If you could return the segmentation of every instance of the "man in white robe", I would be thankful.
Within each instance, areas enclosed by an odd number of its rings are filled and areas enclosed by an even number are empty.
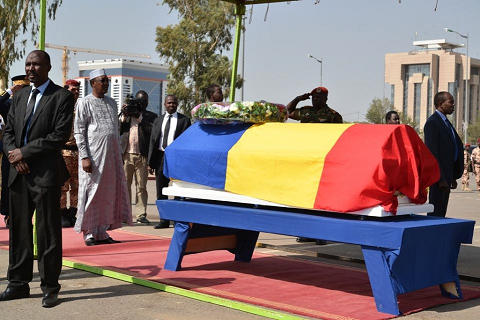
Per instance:
[[[98,69],[90,72],[90,82],[93,92],[78,102],[74,125],[74,134],[78,148],[79,156],[79,183],[77,219],[74,230],[83,233],[86,246],[116,243],[120,241],[113,240],[106,231],[121,228],[123,222],[132,225],[132,214],[122,161],[118,125],[117,104],[113,99],[104,95],[108,92],[109,80],[104,69]]]

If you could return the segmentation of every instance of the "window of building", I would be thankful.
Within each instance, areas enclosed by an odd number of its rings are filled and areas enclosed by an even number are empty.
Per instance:
[[[395,85],[393,85],[395,84],[391,85],[391,104],[394,105],[395,93]]]
[[[430,64],[412,64],[410,65],[404,65],[404,83],[403,106],[403,110],[402,110],[404,114],[408,114],[408,84],[410,77],[414,75],[416,73],[422,73],[423,75],[431,77],[430,72]],[[415,86],[415,92],[417,91],[416,84]],[[421,84],[417,84],[420,86],[421,88]],[[414,113],[414,118],[415,116],[415,111]],[[415,105],[414,108],[415,110]]]
[[[433,113],[432,106],[433,105],[432,98],[433,83],[433,79],[430,77],[428,81],[427,96],[427,109],[426,111],[427,117]]]
[[[414,120],[416,123],[420,123],[421,97],[421,85],[420,83],[416,83],[415,85],[414,83]]]

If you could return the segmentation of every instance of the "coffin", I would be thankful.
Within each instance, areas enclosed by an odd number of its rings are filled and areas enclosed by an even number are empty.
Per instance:
[[[170,178],[261,201],[282,206],[346,213],[354,213],[378,207],[392,215],[397,214],[399,194],[405,203],[424,204],[427,199],[427,188],[440,179],[438,163],[412,127],[404,125],[275,123],[256,124],[212,125],[195,123],[168,147],[165,153],[164,174]]]

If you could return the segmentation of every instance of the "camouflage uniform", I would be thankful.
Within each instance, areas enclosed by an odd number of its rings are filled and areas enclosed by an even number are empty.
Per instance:
[[[78,153],[75,139],[73,135],[73,126],[72,129],[72,133],[69,139],[62,150],[62,154],[68,170],[70,177],[65,183],[62,187],[61,192],[61,196],[60,205],[61,209],[65,209],[67,206],[67,193],[69,193],[70,201],[70,208],[77,208],[78,194]]]
[[[293,111],[293,115],[290,113],[290,118],[298,120],[302,123],[343,123],[343,120],[340,114],[327,106],[317,109],[312,106],[304,106]],[[308,242],[315,241],[318,245],[326,244],[326,240],[299,237],[295,240],[298,242]]]
[[[480,191],[480,148],[478,145],[472,152],[473,168],[474,174],[475,172],[475,177],[477,186],[477,190]]]
[[[302,123],[343,123],[342,117],[339,113],[332,109],[327,106],[322,108],[318,109],[313,108],[313,106],[304,106],[304,107],[297,109],[293,112],[293,116],[290,117],[293,119],[298,120]]]
[[[468,190],[469,186],[469,169],[471,162],[470,155],[468,151],[466,150],[464,150],[464,169],[462,177],[462,190]]]

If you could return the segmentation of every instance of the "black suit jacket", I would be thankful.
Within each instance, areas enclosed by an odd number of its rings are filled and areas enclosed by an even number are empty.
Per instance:
[[[138,134],[140,154],[145,157],[148,157],[149,151],[150,139],[154,120],[158,117],[155,113],[148,111],[144,111],[142,115],[142,120],[138,127]],[[123,135],[122,140],[125,139],[122,146],[122,153],[125,153],[125,149],[128,144],[129,133],[131,124],[130,120],[126,122],[120,122],[120,135]]]
[[[63,146],[70,136],[73,119],[74,97],[69,91],[55,84],[51,81],[38,104],[31,121],[28,137],[28,143],[23,146],[22,133],[26,124],[25,116],[27,104],[31,88],[27,87],[19,91],[14,95],[11,107],[7,119],[7,124],[4,134],[4,149],[6,156],[10,150],[20,148],[25,162],[29,165],[31,176],[36,185],[43,187],[60,186],[67,180],[68,174],[61,152]],[[17,176],[17,171],[11,165],[9,180],[9,187]]]
[[[10,94],[6,91],[0,95],[0,114],[3,118],[6,124],[7,118],[7,116],[11,105]]]
[[[154,120],[150,142],[148,158],[148,164],[150,168],[157,170],[161,170],[162,169],[157,167],[159,163],[163,163],[163,154],[165,153],[159,150],[160,140],[162,132],[162,125],[166,115],[166,113]],[[178,115],[177,125],[175,129],[174,139],[178,138],[191,124],[190,119],[183,114],[177,113]]]
[[[441,176],[439,181],[445,180],[450,186],[454,179],[457,179],[461,177],[463,173],[463,164],[464,160],[463,151],[463,143],[455,130],[455,138],[457,146],[457,161],[454,160],[455,152],[455,147],[453,137],[450,130],[445,123],[437,112],[436,112],[428,118],[424,127],[424,137],[426,145],[438,161]]]

